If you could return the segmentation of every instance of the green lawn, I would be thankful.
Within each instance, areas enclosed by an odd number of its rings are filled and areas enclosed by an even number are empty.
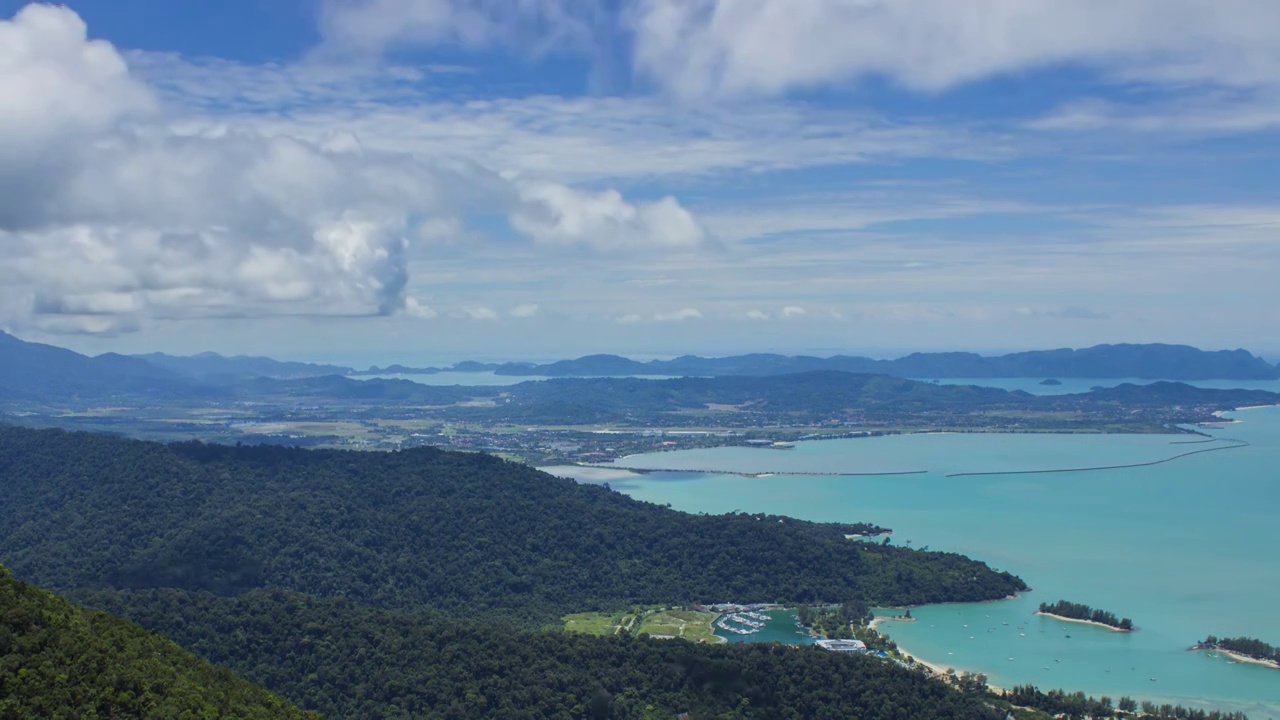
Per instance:
[[[564,628],[569,631],[585,633],[595,635],[605,635],[614,634],[621,627],[628,625],[635,617],[629,613],[616,613],[612,614],[598,613],[578,613],[564,616]]]
[[[631,611],[615,613],[578,613],[564,616],[564,628],[569,631],[600,635],[614,634],[625,628],[633,634],[645,633],[652,635],[679,637],[696,642],[723,642],[712,631],[711,624],[717,616],[713,613],[702,613],[690,610],[669,609],[663,606],[635,608]]]
[[[712,631],[711,624],[717,616],[713,613],[704,613],[688,610],[667,610],[654,612],[644,616],[638,631],[652,635],[668,635],[685,638],[691,641],[712,642],[722,642]]]

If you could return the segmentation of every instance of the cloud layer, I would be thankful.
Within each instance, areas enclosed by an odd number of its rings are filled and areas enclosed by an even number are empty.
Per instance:
[[[377,55],[398,48],[427,45],[520,48],[535,52],[564,51],[596,55],[602,46],[628,38],[633,73],[689,99],[731,95],[772,95],[798,88],[847,84],[871,76],[886,77],[910,89],[935,92],[980,79],[1062,64],[1104,67],[1117,79],[1172,84],[1207,83],[1237,87],[1273,85],[1280,69],[1280,6],[1264,0],[1073,0],[969,0],[621,0],[616,4],[575,0],[327,0],[321,26],[329,49]]]
[[[0,24],[0,250],[7,259],[0,294],[4,307],[0,321],[58,332],[109,332],[136,329],[148,318],[283,315],[385,315],[401,312],[423,320],[436,312],[407,294],[409,239],[462,235],[467,212],[508,214],[512,228],[539,243],[607,249],[689,248],[703,241],[702,227],[674,198],[632,204],[615,191],[584,192],[546,181],[510,179],[474,163],[367,150],[355,135],[337,130],[311,141],[213,122],[169,122],[149,86],[130,75],[126,61],[109,43],[88,40],[83,20],[66,7],[32,5]]]
[[[1214,83],[1242,86],[1274,83],[1280,63],[1280,5],[1252,0],[1075,0],[1067,3],[1054,0],[863,0],[636,0],[630,19],[635,36],[635,62],[637,71],[687,97],[715,94],[775,94],[799,87],[846,83],[870,76],[884,76],[914,90],[939,91],[970,81],[1057,64],[1105,65],[1122,78],[1165,83]]]

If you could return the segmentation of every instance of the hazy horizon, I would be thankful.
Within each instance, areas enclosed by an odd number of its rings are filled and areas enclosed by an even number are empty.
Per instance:
[[[948,348],[923,348],[751,347],[725,352],[701,352],[685,350],[661,351],[643,348],[633,351],[617,351],[606,349],[591,349],[579,352],[566,349],[563,353],[535,354],[501,353],[432,352],[420,353],[393,350],[385,353],[356,352],[346,347],[317,348],[312,354],[296,349],[273,353],[260,348],[236,349],[200,346],[190,350],[169,350],[161,348],[139,347],[123,342],[121,338],[95,338],[90,342],[74,342],[84,336],[57,337],[47,343],[89,355],[97,355],[112,352],[134,355],[142,355],[155,352],[188,356],[210,351],[225,356],[241,355],[270,357],[277,360],[336,364],[358,369],[396,364],[421,367],[430,366],[441,367],[464,361],[546,363],[598,354],[617,355],[640,361],[668,360],[685,355],[720,357],[758,353],[828,357],[838,355],[867,357],[874,359],[895,359],[915,353],[954,352],[970,352],[985,356],[996,356],[1021,352],[1051,350],[1065,348],[1078,349],[1111,343],[1094,343],[1089,345],[998,348],[994,349]],[[1199,347],[1207,351],[1243,349],[1273,364],[1280,361],[1280,353],[1270,354],[1247,347]],[[45,342],[19,335],[21,339],[36,342]],[[1185,345],[1189,343],[1165,343],[1173,345]]]

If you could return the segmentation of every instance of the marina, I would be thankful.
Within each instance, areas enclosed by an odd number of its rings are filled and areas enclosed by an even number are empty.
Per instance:
[[[795,609],[771,608],[767,610],[739,610],[722,614],[713,625],[717,635],[729,642],[778,642],[788,645],[812,645],[818,640],[798,624]]]

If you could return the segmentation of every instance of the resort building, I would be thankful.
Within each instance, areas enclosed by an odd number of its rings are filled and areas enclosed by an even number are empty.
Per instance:
[[[833,640],[819,640],[816,644],[824,649],[847,654],[866,654],[867,648],[863,642],[855,639],[835,639]]]

